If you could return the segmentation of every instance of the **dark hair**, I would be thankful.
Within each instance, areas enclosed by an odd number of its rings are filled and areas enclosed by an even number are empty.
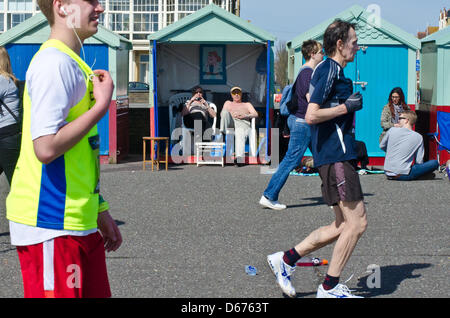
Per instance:
[[[302,43],[302,49],[301,49],[303,57],[304,57],[307,62],[310,58],[311,58],[312,54],[316,54],[321,49],[322,45],[318,42],[314,40],[307,40]]]
[[[196,86],[192,88],[192,96],[196,94],[197,92],[201,92],[203,94],[204,91],[203,90],[201,86]]]
[[[403,110],[410,110],[410,109],[406,103],[405,101],[405,97],[403,91],[400,87],[396,87],[392,89],[389,95],[388,102],[392,117],[393,119],[395,116],[395,112],[394,107],[392,101],[392,97],[393,93],[395,93],[399,94],[400,98],[400,105],[402,106]]]
[[[326,56],[331,56],[335,54],[336,50],[337,40],[341,40],[345,43],[348,39],[348,34],[350,29],[352,28],[356,31],[356,24],[341,20],[342,19],[337,19],[328,26],[324,34],[323,43],[324,48]]]

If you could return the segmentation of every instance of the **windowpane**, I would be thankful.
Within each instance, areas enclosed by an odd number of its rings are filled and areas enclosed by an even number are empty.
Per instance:
[[[154,32],[158,30],[158,14],[139,13],[135,13],[134,16],[134,31],[147,31]]]
[[[140,57],[140,62],[149,62],[149,55],[147,54],[141,54]]]
[[[166,25],[169,25],[173,23],[174,21],[174,13],[168,13],[166,16]]]
[[[218,6],[224,9],[226,9],[226,4],[224,0],[213,0],[213,3]]]
[[[179,20],[191,14],[192,13],[179,13],[178,16],[178,20]]]
[[[158,12],[158,10],[159,0],[134,0],[134,5],[133,7],[135,12]]]
[[[167,0],[166,9],[168,11],[175,11],[175,0]]]
[[[104,14],[100,14],[99,17],[99,24],[103,25],[104,27],[105,25],[105,16]]]
[[[9,0],[8,5],[8,11],[32,11],[33,7],[32,0]]]
[[[106,0],[99,0],[99,2],[103,8],[104,9],[106,10]]]
[[[150,33],[134,33],[133,36],[133,40],[147,40],[148,35],[150,35]]]
[[[109,10],[112,11],[130,11],[130,1],[128,0],[109,0]]]
[[[30,13],[24,13],[10,14],[10,12],[7,16],[7,29],[9,29],[19,24],[32,16],[32,14]]]
[[[129,31],[129,25],[130,27],[129,18],[129,14],[119,13],[111,13],[109,19],[109,28],[113,31]]]
[[[181,11],[196,11],[200,9],[209,4],[209,0],[179,0],[178,3],[178,10]]]

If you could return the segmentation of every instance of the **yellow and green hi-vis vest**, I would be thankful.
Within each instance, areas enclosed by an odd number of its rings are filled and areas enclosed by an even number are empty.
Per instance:
[[[23,100],[23,120],[21,149],[19,158],[14,173],[10,192],[6,200],[7,218],[14,222],[44,228],[66,230],[89,230],[97,227],[97,221],[98,213],[108,209],[108,205],[99,194],[99,137],[96,125],[72,148],[65,153],[48,164],[41,163],[35,155],[31,135],[31,101],[25,84]],[[68,55],[77,62],[85,78],[86,84],[86,91],[79,103],[70,109],[66,121],[70,122],[76,119],[91,108],[95,103],[92,93],[93,85],[89,77],[93,73],[89,66],[74,52],[62,42],[58,40],[52,39],[45,42],[35,56],[43,49],[53,47]]]

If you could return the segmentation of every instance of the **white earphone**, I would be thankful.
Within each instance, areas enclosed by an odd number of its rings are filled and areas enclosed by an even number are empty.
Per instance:
[[[74,32],[76,37],[80,43],[82,52],[83,54],[83,60],[85,60],[86,59],[84,49],[83,44],[79,37],[75,28],[71,22],[70,23],[70,18],[68,22],[67,20],[67,25],[72,28],[73,32]],[[67,13],[65,6],[61,6],[60,11],[61,12],[66,16],[70,15]],[[94,57],[94,63],[91,67],[92,69],[94,65],[96,60]],[[91,74],[90,78],[92,82],[92,78],[93,79],[92,75],[94,76],[96,75]]]

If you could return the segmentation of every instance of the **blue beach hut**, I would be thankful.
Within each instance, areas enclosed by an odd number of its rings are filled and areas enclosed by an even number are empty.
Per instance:
[[[98,124],[98,128],[100,136],[100,157],[101,163],[116,163],[128,154],[128,95],[127,91],[128,85],[128,53],[131,48],[131,42],[126,39],[99,25],[99,31],[93,36],[84,42],[84,52],[80,52],[81,56],[92,69],[104,69],[110,72],[115,84],[112,100],[108,113],[104,116]],[[42,13],[38,13],[20,24],[0,35],[0,45],[5,47],[10,55],[13,72],[19,80],[24,81],[27,69],[32,58],[42,44],[49,38],[50,28],[46,19]]]
[[[357,24],[358,43],[360,48],[353,62],[347,65],[344,71],[345,75],[353,80],[354,91],[360,91],[363,96],[364,108],[356,113],[355,129],[356,139],[365,142],[370,160],[370,165],[384,165],[384,158],[385,154],[379,147],[379,137],[381,133],[380,119],[382,108],[387,102],[390,91],[395,87],[401,87],[405,94],[406,103],[415,110],[417,88],[416,57],[417,51],[420,47],[420,41],[410,34],[370,12],[357,4],[303,33],[286,44],[290,59],[288,70],[289,81],[293,82],[304,60],[300,50],[304,40],[313,39],[323,43],[323,35],[328,25],[337,18]],[[307,155],[311,155],[308,150]]]

